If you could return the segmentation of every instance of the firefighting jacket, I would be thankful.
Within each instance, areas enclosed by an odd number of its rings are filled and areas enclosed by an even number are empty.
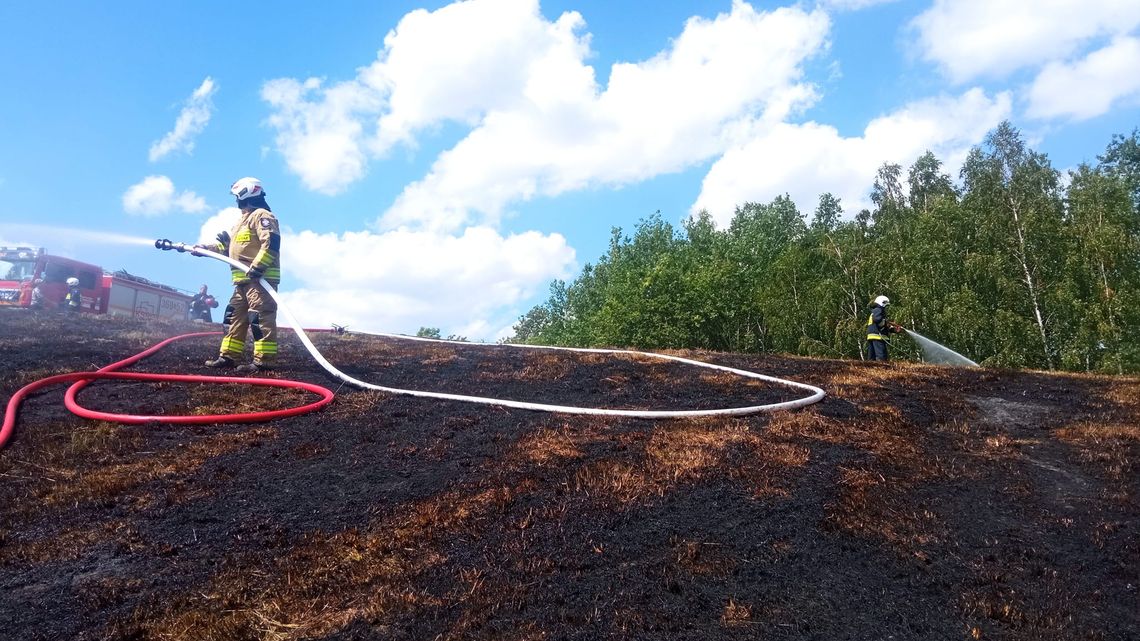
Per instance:
[[[78,308],[81,304],[81,289],[77,286],[72,286],[68,288],[68,292],[65,297],[65,302],[69,307]]]
[[[871,313],[868,320],[867,329],[867,340],[884,340],[884,336],[894,331],[890,326],[886,317],[886,310],[881,306],[877,304],[871,306]]]
[[[273,285],[280,284],[280,234],[278,220],[269,210],[259,208],[243,214],[240,220],[232,230],[228,248],[218,242],[217,251],[227,252],[231,259],[261,270],[265,279]],[[231,267],[232,282],[236,284],[250,281],[245,271]]]

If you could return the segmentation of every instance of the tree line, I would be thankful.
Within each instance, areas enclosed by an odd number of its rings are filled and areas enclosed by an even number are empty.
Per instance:
[[[786,194],[766,204],[746,203],[737,207],[728,228],[718,229],[706,211],[684,221],[679,230],[656,214],[640,221],[631,236],[614,227],[607,252],[571,282],[553,281],[548,299],[523,315],[515,326],[514,342],[572,346],[629,346],[647,349],[694,348],[738,352],[780,352],[811,356],[861,358],[870,299],[881,293],[892,299],[891,316],[903,325],[963,353],[982,365],[1120,373],[1140,371],[1140,141],[1136,129],[1130,136],[1114,135],[1095,165],[1085,163],[1063,176],[1006,121],[969,152],[956,183],[930,151],[905,170],[897,163],[880,166],[869,198],[874,206],[847,218],[838,199],[823,193],[809,222]],[[894,356],[920,358],[913,342],[898,336],[893,341]]]

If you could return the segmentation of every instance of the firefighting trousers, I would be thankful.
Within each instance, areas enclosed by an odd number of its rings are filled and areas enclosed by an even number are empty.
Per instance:
[[[276,301],[270,296],[259,282],[244,282],[235,285],[229,304],[233,309],[232,320],[221,343],[220,354],[238,361],[244,352],[247,334],[252,334],[254,340],[253,347],[253,359],[255,363],[267,364],[274,361],[278,353],[277,309]]]
[[[868,339],[866,350],[868,360],[875,361],[889,361],[888,344],[882,339]]]

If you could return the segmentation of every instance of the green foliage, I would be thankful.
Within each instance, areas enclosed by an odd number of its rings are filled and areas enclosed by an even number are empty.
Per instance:
[[[729,225],[719,230],[706,211],[687,219],[678,230],[656,214],[640,221],[631,236],[613,228],[608,251],[570,283],[554,281],[548,299],[519,318],[512,341],[540,344],[653,348],[697,348],[742,352],[774,351],[817,356],[862,358],[869,301],[880,293],[893,298],[892,318],[986,365],[1114,372],[1140,372],[1140,144],[1136,134],[1114,137],[1097,166],[1080,166],[1065,187],[1046,156],[1030,149],[1010,123],[1002,123],[965,159],[957,186],[932,153],[925,153],[907,170],[889,163],[880,167],[870,196],[875,208],[846,219],[839,199],[823,193],[809,225],[789,196],[738,206]],[[898,336],[892,341],[895,357],[921,358],[913,342]]]
[[[425,338],[441,339],[441,332],[439,328],[433,327],[420,327],[414,336]]]

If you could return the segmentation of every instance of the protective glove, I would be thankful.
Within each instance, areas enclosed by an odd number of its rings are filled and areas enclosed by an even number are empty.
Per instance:
[[[191,248],[190,252],[193,256],[200,257],[205,255],[195,250],[200,249],[210,249],[205,246],[200,244],[196,244]]]
[[[215,236],[221,245],[223,253],[228,252],[229,247],[231,238],[229,232],[225,231],[222,231]]]
[[[254,266],[247,271],[247,275],[251,281],[258,281],[262,277],[264,272],[261,268]]]

